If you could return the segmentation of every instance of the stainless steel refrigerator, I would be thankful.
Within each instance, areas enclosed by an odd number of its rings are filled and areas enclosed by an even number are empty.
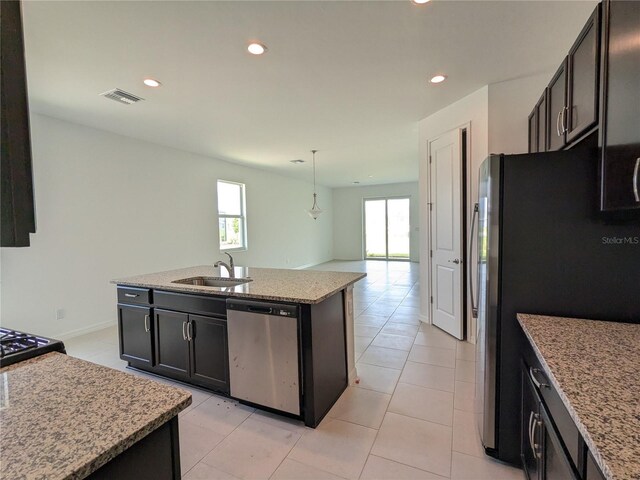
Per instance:
[[[640,224],[636,221],[614,222],[601,216],[598,209],[598,153],[596,148],[579,148],[568,151],[519,155],[491,155],[480,167],[476,247],[478,252],[478,305],[476,363],[476,410],[481,437],[486,453],[509,463],[520,464],[520,404],[519,353],[524,340],[516,318],[518,312],[640,323]]]

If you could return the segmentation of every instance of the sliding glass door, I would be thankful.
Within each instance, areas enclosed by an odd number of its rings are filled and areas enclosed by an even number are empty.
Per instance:
[[[365,259],[402,260],[409,260],[410,244],[410,197],[400,198],[380,198],[364,200],[364,227]]]

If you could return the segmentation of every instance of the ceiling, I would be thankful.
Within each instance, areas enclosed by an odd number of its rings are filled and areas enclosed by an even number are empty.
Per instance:
[[[551,70],[559,64],[594,7],[595,1],[435,1],[418,7],[407,0],[389,1],[214,1],[69,2],[27,1],[24,5],[25,42],[31,108],[40,113],[204,155],[270,170],[309,181],[311,176],[311,148],[317,149],[318,183],[334,187],[360,182],[364,185],[418,180],[418,121],[484,85]],[[97,95],[116,86],[146,99],[135,105],[122,105]],[[245,46],[254,39],[268,45],[268,53],[259,57],[248,54]],[[163,86],[154,90],[141,84],[146,75],[159,79]],[[431,85],[427,80],[440,71],[449,75],[446,83]],[[307,159],[305,164],[291,164],[290,159]]]

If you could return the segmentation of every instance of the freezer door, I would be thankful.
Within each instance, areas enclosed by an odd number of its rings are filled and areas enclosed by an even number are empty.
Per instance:
[[[499,224],[499,209],[501,156],[491,156],[484,161],[480,168],[479,174],[478,248],[478,304],[476,362],[476,411],[479,430],[484,447],[490,450],[497,448],[496,441],[496,387],[497,319]]]

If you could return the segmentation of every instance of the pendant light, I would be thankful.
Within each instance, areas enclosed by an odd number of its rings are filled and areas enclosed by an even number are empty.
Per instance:
[[[313,204],[311,209],[306,211],[310,217],[316,220],[323,211],[318,207],[317,202],[316,185],[315,162],[315,155],[318,150],[311,150],[313,157],[313,186],[314,184],[313,192]]]

